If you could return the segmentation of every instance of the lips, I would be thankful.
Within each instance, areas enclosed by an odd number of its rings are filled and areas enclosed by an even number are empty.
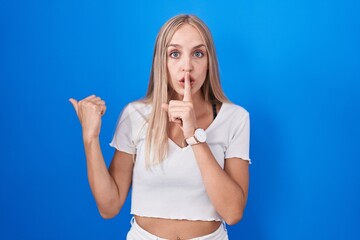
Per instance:
[[[179,82],[181,85],[185,85],[185,78],[183,78],[179,80]],[[194,84],[195,80],[191,77],[190,78],[190,85],[192,86]]]

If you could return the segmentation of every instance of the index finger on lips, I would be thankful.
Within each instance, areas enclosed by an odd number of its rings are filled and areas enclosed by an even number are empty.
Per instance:
[[[191,90],[190,78],[190,74],[191,73],[187,72],[185,74],[184,85],[185,83],[184,88],[184,96],[183,101],[192,101]]]

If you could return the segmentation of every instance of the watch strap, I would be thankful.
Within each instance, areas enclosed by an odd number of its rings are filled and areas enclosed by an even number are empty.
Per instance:
[[[200,142],[194,137],[196,136],[192,136],[192,137],[185,139],[185,141],[188,145],[192,145],[197,144]]]

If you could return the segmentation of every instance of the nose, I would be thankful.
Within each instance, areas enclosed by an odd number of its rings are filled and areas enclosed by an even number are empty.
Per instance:
[[[192,62],[190,57],[184,57],[183,62],[183,66],[182,71],[186,72],[190,72],[194,69],[193,68]]]

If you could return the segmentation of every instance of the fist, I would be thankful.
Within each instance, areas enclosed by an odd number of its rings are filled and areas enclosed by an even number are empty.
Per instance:
[[[76,99],[70,98],[69,100],[72,104],[79,119],[80,123],[82,127],[83,135],[84,140],[89,140],[98,137],[100,133],[101,121],[101,117],[106,113],[106,107],[105,102],[101,98],[94,95],[90,95],[92,96],[87,97],[80,101],[74,100]]]

